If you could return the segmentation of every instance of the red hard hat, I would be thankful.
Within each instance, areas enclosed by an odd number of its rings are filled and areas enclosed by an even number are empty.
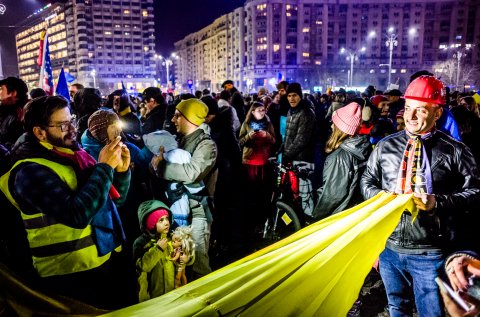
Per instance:
[[[410,99],[433,103],[438,104],[446,104],[446,91],[445,86],[443,82],[432,76],[425,76],[425,75],[417,78],[410,83],[405,92],[404,97],[406,99]]]

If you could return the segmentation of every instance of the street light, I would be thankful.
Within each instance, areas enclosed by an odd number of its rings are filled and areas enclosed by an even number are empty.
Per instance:
[[[393,54],[393,48],[398,45],[397,36],[394,32],[394,28],[390,27],[388,30],[388,34],[387,35],[388,39],[385,43],[389,50],[388,78],[388,86],[386,87],[389,87],[391,83],[392,60]]]
[[[91,75],[93,79],[93,88],[96,88],[96,70],[94,69],[91,70]]]
[[[173,65],[173,61],[169,58],[166,58],[161,55],[155,54],[154,57],[156,60],[160,60],[164,62],[161,63],[166,67],[166,74],[167,84],[167,88],[170,88],[170,66]],[[171,56],[173,58],[178,58],[178,56],[174,53],[172,53]]]
[[[350,73],[349,77],[348,84],[349,87],[353,87],[353,66],[355,58],[360,53],[361,53],[365,52],[366,48],[364,47],[361,48],[361,49],[357,51],[353,51],[343,48],[341,49],[340,53],[343,54],[345,53],[349,55],[350,61]]]
[[[457,58],[457,68],[456,81],[456,85],[457,89],[458,89],[460,81],[460,72],[461,62],[461,58],[465,56],[465,52],[464,54],[462,51],[458,51],[452,56],[455,58]]]

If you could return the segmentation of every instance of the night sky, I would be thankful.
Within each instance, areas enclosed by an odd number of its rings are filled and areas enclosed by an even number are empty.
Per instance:
[[[158,53],[165,55],[169,55],[174,49],[174,42],[179,40],[188,34],[198,30],[208,25],[221,15],[230,12],[234,9],[243,5],[246,0],[154,0],[156,37],[156,48]],[[0,16],[0,44],[2,48],[3,70],[5,76],[13,75],[17,75],[14,30],[13,26],[25,18],[36,10],[53,1],[33,0],[0,0],[0,4],[4,4],[7,8],[5,14]]]

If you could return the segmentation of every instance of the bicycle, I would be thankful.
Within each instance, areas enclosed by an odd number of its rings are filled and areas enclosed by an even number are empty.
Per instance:
[[[303,221],[301,221],[303,213],[301,209],[301,200],[299,194],[298,178],[305,179],[311,175],[313,171],[301,165],[294,166],[290,163],[285,165],[275,159],[277,158],[269,158],[270,163],[274,165],[274,169],[276,177],[275,185],[272,194],[270,205],[272,209],[267,218],[263,230],[263,239],[273,241],[278,241],[288,236],[301,229]]]

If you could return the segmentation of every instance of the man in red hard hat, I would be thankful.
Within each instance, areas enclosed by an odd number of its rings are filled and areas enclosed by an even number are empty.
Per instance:
[[[366,170],[361,180],[362,195],[367,199],[382,191],[400,194],[413,194],[413,199],[420,212],[414,222],[411,214],[406,212],[402,215],[398,225],[387,241],[385,250],[380,254],[379,261],[380,273],[386,289],[390,316],[412,316],[414,302],[419,316],[444,316],[444,310],[438,288],[434,280],[443,268],[444,257],[452,250],[472,248],[468,243],[477,243],[477,236],[469,233],[468,226],[476,222],[469,218],[479,208],[474,206],[480,199],[480,175],[471,151],[464,145],[436,129],[435,124],[442,114],[442,106],[445,102],[445,88],[443,82],[432,76],[421,76],[410,83],[403,96],[406,100],[404,116],[405,130],[391,135],[383,139],[378,143],[368,161]]]

